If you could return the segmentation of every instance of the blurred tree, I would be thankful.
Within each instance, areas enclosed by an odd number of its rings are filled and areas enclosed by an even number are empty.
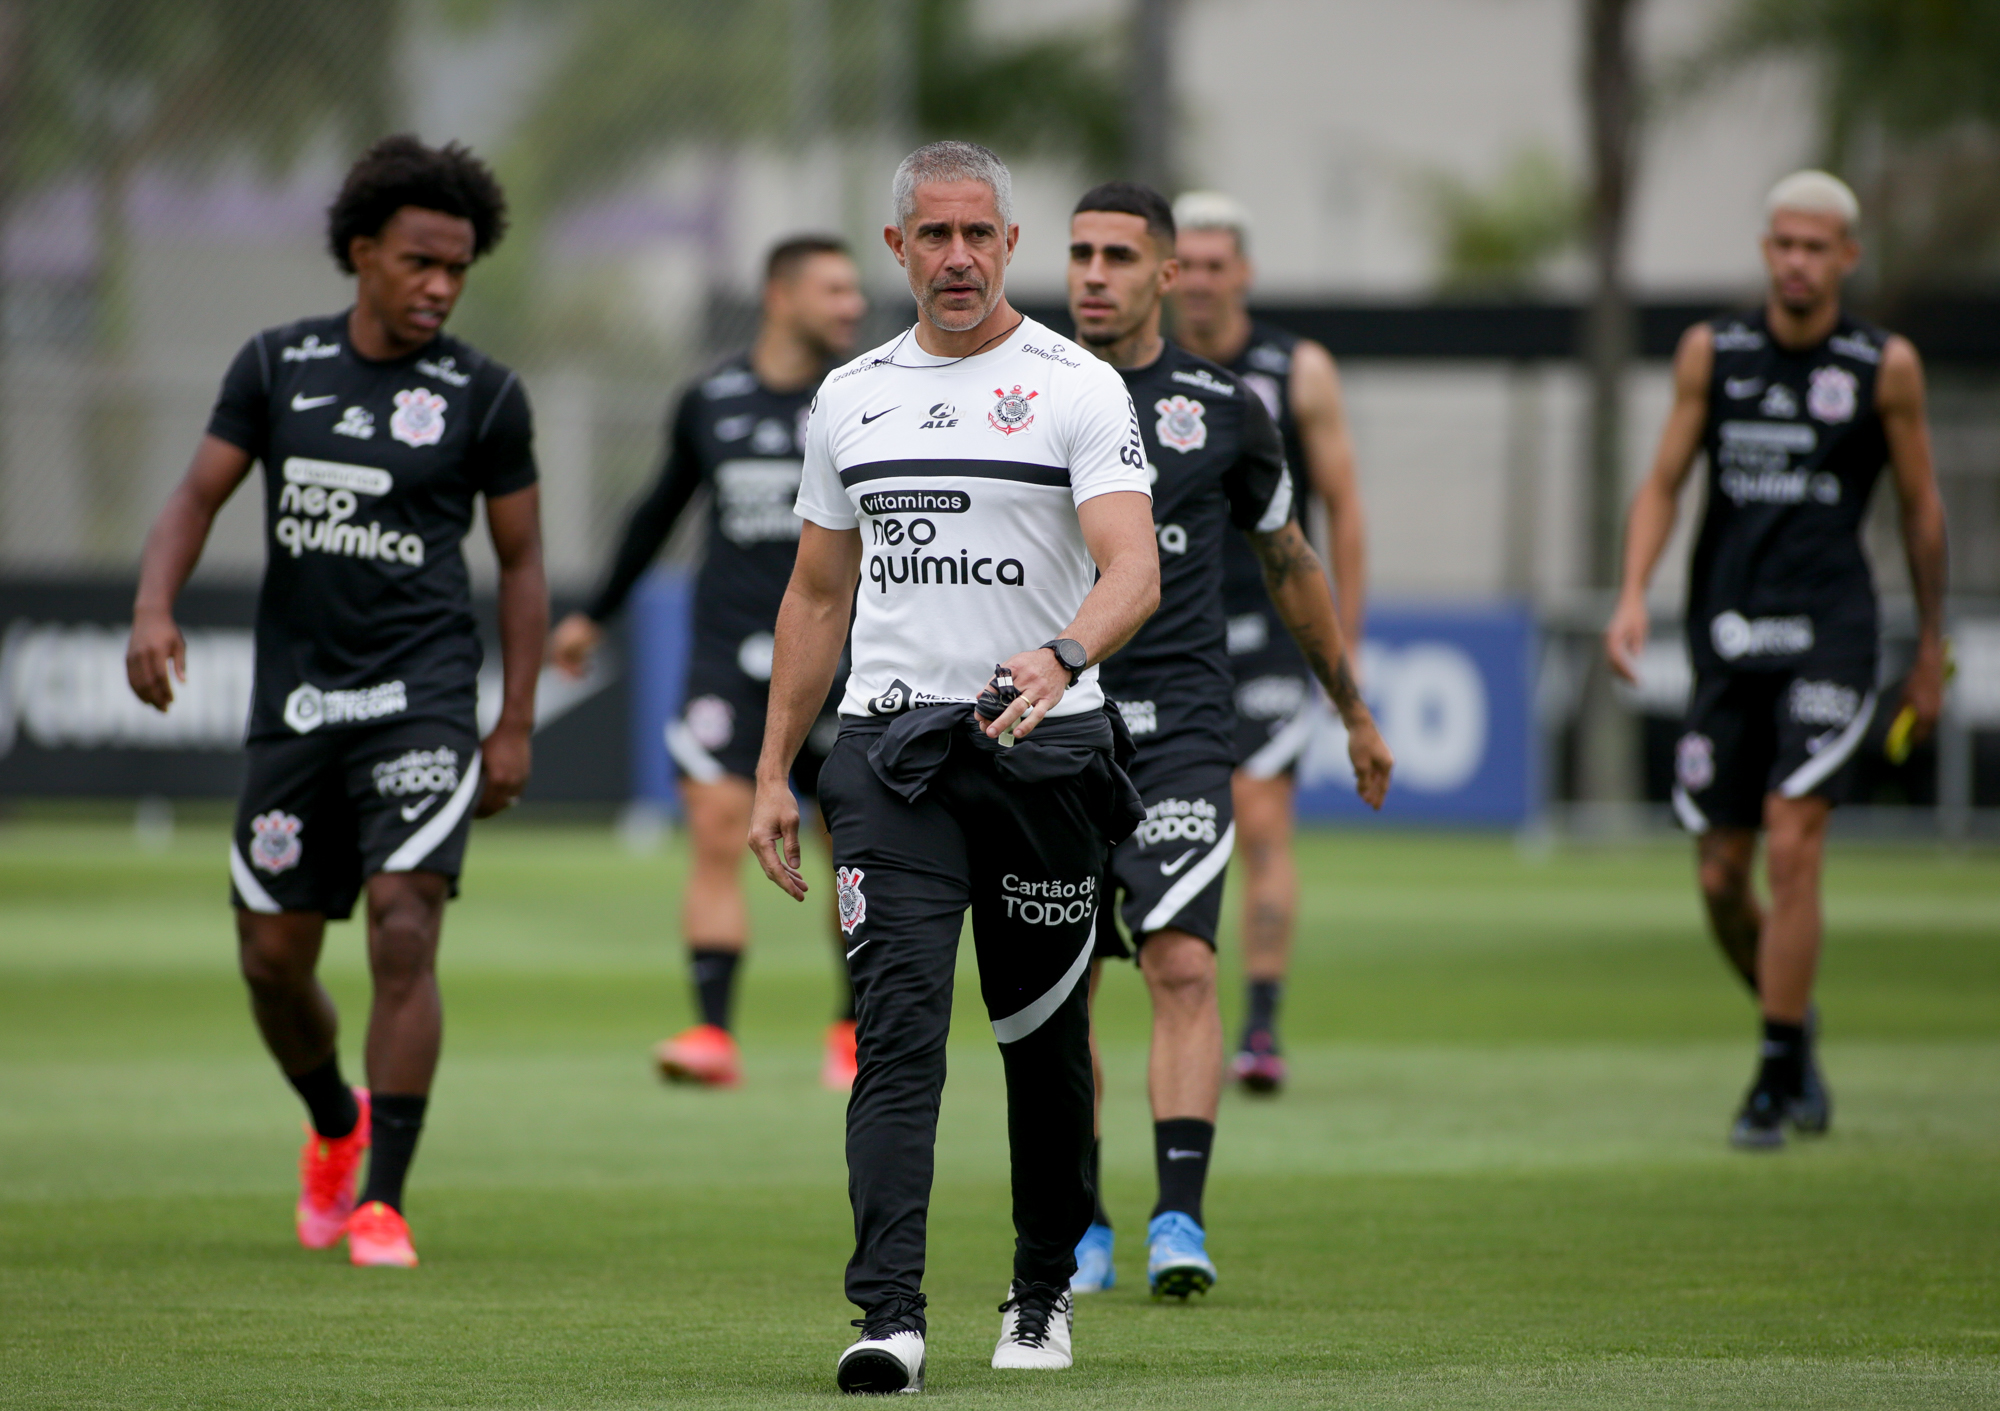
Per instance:
[[[761,139],[800,155],[839,159],[824,143],[919,141],[950,135],[989,142],[1011,156],[1040,152],[1071,157],[1096,173],[1115,170],[1126,149],[1124,94],[1114,33],[1072,29],[1010,44],[976,30],[971,0],[445,0],[446,17],[471,27],[523,10],[547,20],[556,52],[500,162],[516,217],[514,233],[468,304],[469,326],[498,349],[519,350],[528,340],[561,337],[536,250],[551,217],[568,203],[614,189],[675,147],[706,147],[715,154]],[[604,329],[585,317],[574,342],[603,347]]]
[[[1592,587],[1604,590],[1616,586],[1625,503],[1624,450],[1626,385],[1636,339],[1636,321],[1625,262],[1631,195],[1634,190],[1639,83],[1633,32],[1641,0],[1581,0],[1583,93],[1589,158],[1587,225],[1592,284],[1582,337],[1589,390],[1587,436],[1589,475],[1586,526]],[[1626,802],[1639,796],[1639,756],[1636,723],[1614,698],[1608,669],[1600,659],[1587,679],[1581,724],[1580,771],[1585,800]]]
[[[115,349],[122,335],[127,206],[131,180],[149,162],[200,165],[248,153],[275,170],[287,166],[311,140],[331,129],[352,146],[380,136],[389,123],[398,0],[4,0],[0,38],[9,51],[1,62],[0,213],[10,210],[22,194],[68,176],[83,176],[96,188],[99,250],[97,299],[100,340]]]
[[[1585,191],[1558,156],[1542,146],[1520,149],[1491,184],[1481,187],[1453,173],[1435,172],[1422,179],[1422,196],[1428,205],[1437,245],[1440,289],[1451,294],[1521,294],[1531,290],[1551,260],[1577,244],[1584,231]]]
[[[612,184],[674,142],[796,136],[801,107],[839,136],[879,132],[884,125],[882,90],[905,93],[913,110],[898,123],[922,140],[947,135],[989,141],[1012,153],[1049,152],[1076,157],[1097,171],[1114,168],[1126,150],[1122,88],[1107,35],[1070,31],[1015,44],[996,43],[974,32],[970,0],[552,0],[532,0],[565,28],[563,56],[547,73],[509,156],[510,174],[524,195],[545,203]],[[507,7],[511,0],[453,0],[447,11],[462,22],[480,23]],[[819,66],[800,65],[792,52],[801,29],[827,47]],[[910,27],[909,43],[885,35],[885,18]],[[914,69],[909,75],[883,73],[890,55]]]
[[[1801,56],[1812,65],[1819,83],[1821,162],[1849,178],[1861,195],[1870,236],[1866,270],[1878,309],[1888,309],[1918,289],[1961,286],[1970,279],[1991,284],[2000,273],[2000,0],[1736,0],[1706,45],[1685,65],[1676,88],[1685,93],[1761,59]]]

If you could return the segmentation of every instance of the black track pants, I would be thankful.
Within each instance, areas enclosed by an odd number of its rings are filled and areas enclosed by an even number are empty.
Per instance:
[[[858,1073],[848,1108],[847,1149],[857,1245],[846,1276],[846,1295],[864,1310],[920,1292],[957,949],[965,910],[970,906],[983,998],[1001,1046],[1008,1094],[1017,1277],[1061,1285],[1074,1272],[1073,1248],[1090,1222],[1094,1197],[1089,1178],[1093,1097],[1085,982],[1107,848],[1102,821],[1112,773],[1108,758],[1072,777],[1031,783],[1003,780],[988,753],[957,747],[915,804],[884,787],[868,762],[869,734],[842,734],[821,771],[819,796],[829,825],[857,1008]]]

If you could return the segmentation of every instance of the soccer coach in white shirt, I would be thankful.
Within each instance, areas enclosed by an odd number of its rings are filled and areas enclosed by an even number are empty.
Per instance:
[[[1105,857],[1140,817],[1136,796],[1114,756],[1123,742],[1097,684],[1095,664],[1129,639],[1158,604],[1159,572],[1147,473],[1132,404],[1117,371],[1009,307],[1002,284],[1017,239],[1008,169],[985,147],[944,141],[918,149],[898,166],[888,244],[906,270],[921,315],[912,329],[828,376],[811,411],[797,513],[806,521],[776,629],[775,664],[749,844],[772,881],[800,900],[798,813],[786,775],[830,686],[853,610],[852,654],[840,733],[820,777],[857,1000],[859,1073],[848,1108],[847,1150],[857,1240],[845,1291],[863,1313],[861,1337],[840,1356],[837,1381],[845,1392],[893,1392],[922,1385],[926,1222],[957,945],[966,907],[972,910],[982,992],[1005,1063],[1017,1249],[994,1367],[1069,1367],[1073,1249],[1090,1220],[1091,1077],[1085,983]],[[990,721],[973,706],[1003,664],[1021,695]]]

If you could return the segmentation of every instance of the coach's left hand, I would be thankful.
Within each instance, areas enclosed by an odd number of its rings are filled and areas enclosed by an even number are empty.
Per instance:
[[[985,726],[987,737],[996,739],[1011,728],[1017,741],[1026,738],[1053,709],[1068,689],[1069,674],[1050,649],[1038,648],[1017,654],[1004,663],[1021,694],[999,717]]]
[[[492,816],[516,804],[530,777],[532,748],[530,728],[501,723],[482,741],[481,758],[484,786],[474,817],[483,818]]]
[[[1911,738],[1918,742],[1929,739],[1941,715],[1946,675],[1944,646],[1939,638],[1928,638],[1920,642],[1902,691],[1902,706],[1913,711],[1915,719]]]

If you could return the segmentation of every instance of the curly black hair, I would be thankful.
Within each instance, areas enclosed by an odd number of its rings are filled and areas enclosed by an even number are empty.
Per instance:
[[[349,244],[357,237],[375,237],[401,207],[412,206],[470,220],[474,229],[474,259],[486,254],[498,244],[507,227],[505,194],[489,168],[467,148],[455,142],[434,149],[407,132],[380,139],[352,166],[328,212],[328,237],[333,256],[343,272],[354,273]]]

